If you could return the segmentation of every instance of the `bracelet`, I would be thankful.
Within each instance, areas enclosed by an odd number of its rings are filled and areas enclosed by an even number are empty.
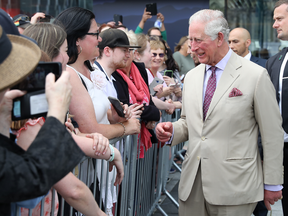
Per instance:
[[[110,158],[106,161],[111,162],[114,160],[115,153],[114,152],[114,148],[110,143],[109,145],[111,153],[110,151]]]
[[[120,136],[121,138],[125,136],[126,132],[126,129],[123,123],[121,122],[116,123],[119,124],[123,126],[124,130],[123,134]]]

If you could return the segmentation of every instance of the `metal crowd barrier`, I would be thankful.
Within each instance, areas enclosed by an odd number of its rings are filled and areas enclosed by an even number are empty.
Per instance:
[[[138,135],[130,135],[121,140],[117,139],[110,140],[110,144],[115,145],[117,141],[119,141],[118,148],[122,156],[124,167],[124,171],[125,175],[120,187],[116,187],[116,194],[118,194],[117,201],[115,205],[115,211],[114,216],[150,216],[157,209],[165,216],[167,215],[164,210],[160,207],[159,202],[161,195],[166,195],[177,208],[180,207],[178,203],[170,194],[166,189],[166,184],[170,169],[173,165],[177,170],[181,172],[181,168],[173,161],[174,157],[179,156],[182,160],[184,159],[182,155],[184,143],[171,147],[165,145],[161,148],[161,143],[154,143],[151,148],[146,151],[143,158],[139,158]],[[99,179],[100,185],[100,201],[98,205],[107,212],[106,204],[107,202],[109,165],[107,170],[103,170],[104,164],[109,162],[97,160],[95,164],[91,158],[86,157],[78,164],[79,173],[78,178],[86,183],[88,187],[91,185],[91,173],[93,176],[94,187],[92,188],[92,192],[96,200],[97,163],[101,163],[101,179]],[[73,209],[71,206],[68,213],[64,211],[64,200],[62,197],[61,206],[58,211],[58,215],[64,216],[83,215],[79,212],[73,213]],[[176,121],[180,116],[180,110],[176,110],[176,116],[174,118],[162,111],[162,122],[169,121]],[[55,194],[53,191],[52,202],[52,210],[50,215],[54,216],[55,202]],[[105,200],[102,195],[103,190],[101,190],[104,183],[104,175],[106,177]],[[41,202],[41,216],[45,215],[43,211],[45,199],[44,197]],[[17,216],[21,215],[20,206],[17,209]],[[114,179],[110,182],[113,190]],[[29,210],[29,215],[32,215],[32,209]],[[94,170],[89,169],[89,167],[94,166]],[[75,174],[75,168],[72,173]]]

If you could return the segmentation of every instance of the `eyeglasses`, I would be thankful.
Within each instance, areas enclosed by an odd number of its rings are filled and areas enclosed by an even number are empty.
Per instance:
[[[95,33],[86,33],[86,35],[89,35],[96,36],[98,40],[99,37],[99,31]]]
[[[164,57],[164,53],[158,53],[160,54],[156,53],[152,53],[153,58],[154,57],[157,57],[158,54],[160,58],[163,58]]]

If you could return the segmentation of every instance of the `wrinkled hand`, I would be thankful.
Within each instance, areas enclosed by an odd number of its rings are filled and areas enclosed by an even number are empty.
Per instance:
[[[99,133],[94,133],[86,135],[87,138],[92,138],[93,140],[93,142],[92,149],[95,150],[95,155],[98,155],[102,154],[104,155],[109,147],[109,140],[101,134]]]
[[[52,116],[56,118],[61,122],[64,123],[65,117],[70,103],[72,87],[69,80],[70,80],[70,76],[69,72],[65,71],[63,71],[59,79],[55,82],[55,76],[53,73],[49,73],[46,77],[45,91],[48,104],[48,110],[47,117]]]
[[[155,130],[156,131],[156,135],[159,141],[162,142],[166,142],[171,138],[173,131],[173,126],[171,122],[165,122],[161,123],[158,123]]]
[[[153,89],[156,93],[157,91],[156,96],[160,95],[163,91],[163,84],[159,84],[153,88]]]
[[[132,118],[128,120],[129,121],[123,122],[123,123],[126,129],[126,135],[139,134],[140,132],[140,123],[138,119]]]
[[[146,11],[146,7],[145,6],[144,12],[142,16],[142,21],[145,23],[148,19],[152,18],[152,16],[151,14],[150,16],[151,12]]]
[[[274,205],[274,203],[278,201],[280,199],[282,199],[282,190],[278,191],[272,191],[264,190],[264,202],[266,207],[270,212],[271,208],[270,204]]]
[[[131,107],[129,107],[131,111],[132,115],[131,119],[132,118],[135,118],[138,119],[136,118],[140,119],[141,117],[141,115],[143,111],[142,108],[143,110],[143,104],[140,104],[140,105],[136,103],[131,105],[129,106]]]
[[[11,120],[11,113],[13,106],[13,99],[24,95],[25,93],[25,92],[18,90],[9,90],[5,92],[4,91],[0,92],[0,94],[2,94],[4,95],[2,101],[0,101],[0,133],[4,135],[5,136],[9,137],[9,132]]]
[[[165,19],[162,13],[158,12],[160,13],[157,13],[157,18],[160,18],[162,23],[164,23],[164,19]]]
[[[115,148],[114,149],[114,159],[113,161],[109,163],[109,171],[111,172],[113,168],[113,166],[115,166],[117,171],[116,180],[115,178],[114,186],[119,185],[120,185],[123,179],[124,175],[124,169],[122,159],[119,151]]]
[[[156,125],[156,121],[150,121],[146,124],[146,128],[149,129],[154,129],[155,125]]]
[[[31,18],[30,23],[33,24],[37,24],[35,23],[39,22],[40,18],[45,18],[45,13],[39,12],[35,13]]]

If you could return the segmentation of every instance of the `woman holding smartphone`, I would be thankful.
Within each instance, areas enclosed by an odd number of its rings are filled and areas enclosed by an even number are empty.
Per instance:
[[[64,27],[67,34],[68,50],[69,59],[67,69],[71,75],[70,80],[72,87],[72,96],[69,111],[78,124],[79,130],[83,133],[92,133],[97,132],[102,134],[109,139],[117,137],[122,137],[126,135],[137,134],[140,132],[140,122],[135,118],[131,118],[132,114],[127,105],[123,106],[125,114],[124,118],[120,117],[113,108],[109,109],[110,104],[107,98],[101,90],[105,84],[106,79],[100,78],[101,74],[95,75],[99,78],[91,77],[95,74],[90,73],[94,70],[91,65],[90,60],[96,58],[99,54],[98,44],[102,39],[99,35],[99,28],[95,20],[95,15],[89,10],[78,7],[71,7],[61,12],[55,19],[54,23]],[[111,216],[113,204],[117,200],[116,188],[110,188],[111,181],[108,181],[108,197],[106,206]],[[102,177],[98,168],[97,171],[99,180],[103,179],[101,192],[104,201],[105,197],[106,178],[105,171]],[[109,173],[109,179],[113,179],[113,173]],[[104,170],[106,170],[106,166],[104,162]]]

